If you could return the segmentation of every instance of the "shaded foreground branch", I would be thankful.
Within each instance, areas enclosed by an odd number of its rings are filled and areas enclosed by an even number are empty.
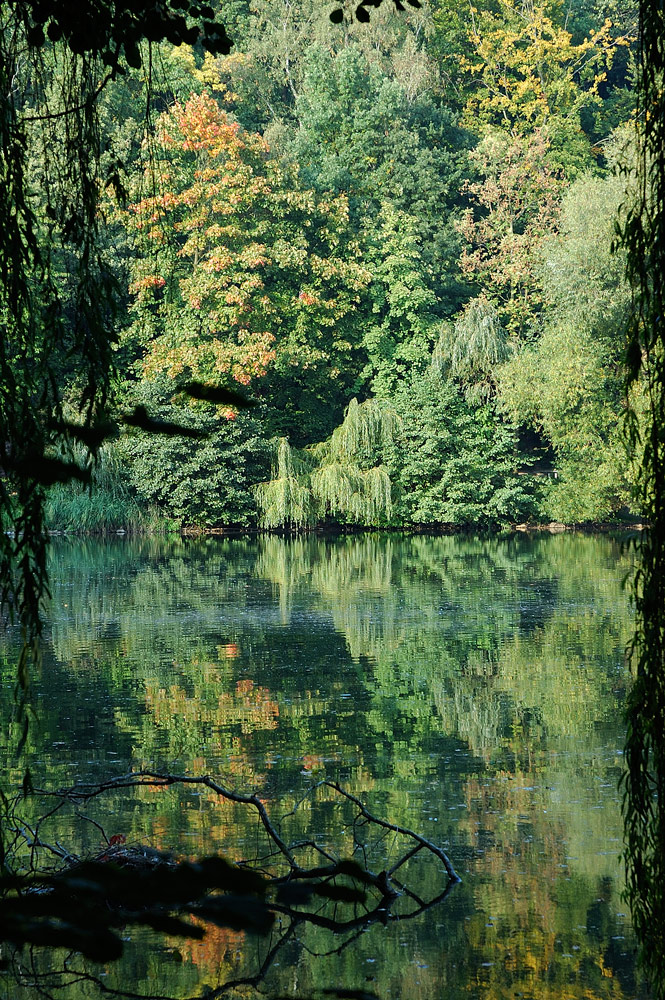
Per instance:
[[[259,796],[231,790],[207,775],[195,776],[136,771],[99,783],[81,783],[58,791],[36,790],[32,798],[46,804],[38,819],[28,822],[23,815],[20,796],[8,807],[5,821],[9,846],[5,875],[0,880],[0,939],[16,947],[9,964],[22,982],[40,983],[40,990],[58,989],[71,980],[96,981],[104,994],[110,991],[87,966],[73,969],[71,955],[57,970],[37,971],[34,965],[34,946],[67,948],[91,960],[106,962],[122,953],[121,929],[140,924],[172,936],[202,938],[207,923],[269,938],[270,946],[261,967],[250,975],[219,986],[212,996],[241,985],[258,985],[283,943],[308,923],[345,938],[333,951],[342,951],[371,924],[413,918],[442,901],[459,879],[446,851],[418,833],[374,815],[356,796],[328,779],[313,785],[291,811],[275,821]],[[148,846],[126,844],[123,837],[108,837],[101,822],[84,812],[103,796],[136,788],[204,787],[222,799],[256,812],[264,838],[256,856],[231,862],[216,856],[181,862]],[[310,839],[287,842],[281,827],[299,811],[304,802],[324,795],[342,811],[341,831],[347,838],[346,856]],[[91,858],[75,853],[47,832],[57,818],[94,826],[102,837],[103,850]],[[439,879],[428,873],[426,894],[396,879],[418,855],[431,859]],[[31,962],[25,963],[25,945],[30,947]],[[118,995],[137,995],[119,990]]]

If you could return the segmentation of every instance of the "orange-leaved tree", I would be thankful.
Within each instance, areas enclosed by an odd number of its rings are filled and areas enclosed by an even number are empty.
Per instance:
[[[262,136],[247,132],[208,94],[202,93],[162,115],[157,124],[152,194],[131,204],[121,217],[139,243],[131,283],[134,321],[131,333],[143,348],[142,369],[146,379],[162,374],[176,379],[181,373],[216,382],[232,380],[246,386],[272,369],[298,371],[303,378],[345,379],[361,337],[357,311],[371,276],[362,266],[348,223],[348,206],[345,196],[320,197],[298,186],[296,174],[273,159]]]

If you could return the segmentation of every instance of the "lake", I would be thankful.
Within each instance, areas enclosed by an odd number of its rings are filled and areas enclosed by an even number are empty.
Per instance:
[[[399,870],[408,891],[382,919],[344,931],[281,919],[267,939],[213,927],[201,942],[133,933],[120,963],[103,968],[72,957],[57,979],[39,956],[22,956],[23,989],[6,975],[0,988],[6,997],[37,996],[35,984],[64,999],[113,994],[165,997],[251,996],[254,983],[268,996],[306,998],[338,986],[367,991],[383,998],[630,998],[648,996],[635,969],[634,942],[622,891],[620,792],[624,731],[622,709],[629,681],[624,651],[631,632],[630,604],[623,584],[632,557],[620,538],[569,533],[488,538],[372,535],[331,538],[53,539],[50,563],[52,599],[47,618],[43,670],[33,683],[36,714],[28,745],[34,785],[54,789],[82,780],[99,781],[141,768],[215,777],[235,790],[258,793],[274,818],[292,812],[281,829],[288,839],[314,838],[329,852],[347,857],[359,843],[376,870],[401,850],[395,839],[354,823],[354,811],[319,781],[337,780],[376,815],[408,827],[445,849],[462,880],[439,903],[427,906],[447,885],[442,865],[418,855]],[[237,860],[258,857],[262,850],[256,816],[199,786],[109,792],[84,809],[86,819],[65,808],[43,827],[43,838],[75,851],[97,853],[112,835],[187,857],[219,852]],[[11,649],[2,664],[3,712],[10,712],[14,661]]]

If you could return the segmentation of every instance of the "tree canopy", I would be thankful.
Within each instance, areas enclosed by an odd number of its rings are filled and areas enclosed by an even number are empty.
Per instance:
[[[665,417],[662,276],[664,272],[663,10],[651,0],[635,4],[588,3],[571,13],[548,0],[517,8],[502,0],[470,8],[373,0],[323,12],[310,0],[298,5],[232,4],[224,25],[216,6],[193,0],[131,4],[34,0],[2,5],[0,40],[0,434],[0,604],[22,627],[19,697],[25,697],[29,660],[38,660],[42,605],[47,594],[45,509],[62,509],[95,479],[133,511],[189,525],[495,526],[529,519],[591,522],[633,514],[649,518],[637,582],[636,682],[630,704],[626,809],[630,894],[650,969],[662,987],[665,974],[651,944],[662,931],[663,835],[663,613],[663,460]],[[624,126],[637,122],[637,156],[627,154]]]

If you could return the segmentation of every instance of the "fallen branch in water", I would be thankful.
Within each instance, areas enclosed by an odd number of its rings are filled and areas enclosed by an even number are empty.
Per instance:
[[[70,947],[99,962],[119,956],[123,946],[117,930],[138,923],[170,935],[203,937],[202,921],[255,934],[266,934],[280,917],[280,937],[307,923],[347,937],[338,950],[343,949],[372,923],[413,918],[442,901],[459,879],[445,850],[416,832],[374,815],[361,800],[334,781],[323,780],[313,785],[291,811],[274,822],[264,802],[255,794],[243,794],[228,788],[207,775],[191,776],[140,770],[98,783],[81,783],[55,791],[36,789],[32,797],[47,800],[51,806],[31,825],[19,817],[19,797],[8,810],[5,825],[17,873],[0,880],[0,938],[13,943]],[[142,787],[159,788],[202,786],[224,800],[256,811],[268,845],[264,855],[231,863],[219,857],[191,861],[178,861],[147,846],[126,844],[123,836],[107,837],[102,823],[80,810],[105,794]],[[323,790],[331,792],[346,816],[353,814],[343,827],[353,829],[352,857],[342,857],[310,838],[288,843],[281,831],[283,822],[296,814],[305,801]],[[44,826],[68,807],[80,822],[95,826],[106,842],[102,852],[87,860],[44,837]],[[424,899],[394,876],[421,852],[432,858],[445,880],[430,899]],[[368,862],[368,852],[381,850],[381,871],[372,871]],[[43,864],[43,853],[59,862],[59,868],[47,870]],[[409,910],[401,901],[398,914],[392,912],[398,900],[415,903]],[[368,831],[380,832],[374,844],[368,844]],[[6,856],[6,868],[11,868],[12,856]],[[428,889],[437,883],[428,877]],[[393,833],[390,844],[384,838]]]
[[[241,794],[224,786],[207,775],[195,776],[177,775],[144,770],[133,772],[98,784],[82,783],[54,792],[37,790],[37,794],[56,797],[63,803],[68,802],[79,805],[107,792],[136,787],[167,787],[177,785],[206,787],[228,801],[254,808],[257,812],[267,836],[287,862],[289,870],[286,875],[271,878],[273,882],[309,879],[324,879],[351,873],[339,867],[345,864],[312,841],[304,841],[288,846],[282,838],[275,824],[271,821],[264,803],[256,794]],[[353,804],[366,822],[401,835],[414,843],[388,870],[376,875],[368,870],[353,866],[353,877],[389,896],[398,894],[391,884],[391,876],[408,860],[421,850],[428,851],[442,862],[451,883],[461,881],[445,851],[437,845],[411,829],[392,823],[372,814],[360,800],[335,782],[325,779],[313,785],[289,815],[293,815],[299,806],[319,788],[326,787]],[[304,868],[296,859],[294,850],[309,846],[328,860],[330,864]]]

